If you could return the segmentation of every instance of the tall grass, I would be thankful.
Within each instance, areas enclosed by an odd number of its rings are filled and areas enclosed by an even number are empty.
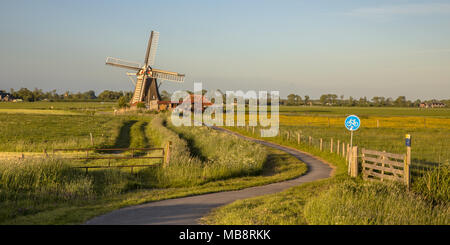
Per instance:
[[[60,200],[81,199],[88,199],[93,197],[93,180],[82,171],[78,169],[74,169],[70,164],[59,159],[29,159],[31,160],[0,161],[0,187],[2,200],[9,199],[13,199],[24,194],[27,198],[36,199],[56,199]]]
[[[152,122],[152,127],[160,134],[159,139],[164,139],[162,144],[168,141],[172,141],[172,148],[170,164],[166,168],[161,167],[148,170],[153,177],[153,185],[160,187],[174,187],[200,185],[211,181],[225,179],[234,177],[259,174],[262,171],[264,162],[267,156],[263,149],[263,147],[236,137],[215,131],[205,127],[178,127],[170,126],[170,123],[161,118],[155,118]]]
[[[304,211],[308,224],[334,225],[338,224],[367,225],[425,225],[450,224],[450,206],[443,204],[434,206],[421,197],[410,192],[405,192],[404,186],[393,183],[389,184],[348,180],[337,185],[333,185],[328,191],[324,192],[308,201],[305,206]]]
[[[413,183],[412,187],[415,192],[420,194],[430,201],[435,204],[449,204],[450,198],[450,163],[444,163],[437,167],[424,172],[424,174],[416,179]]]

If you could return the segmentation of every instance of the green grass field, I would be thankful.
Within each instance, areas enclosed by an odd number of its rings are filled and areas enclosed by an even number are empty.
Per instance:
[[[344,126],[345,117],[351,114],[358,115],[361,119],[361,128],[354,133],[353,144],[363,148],[401,154],[405,153],[405,134],[410,134],[412,138],[412,159],[414,171],[420,171],[426,168],[449,162],[450,156],[450,109],[446,108],[431,109],[403,108],[355,107],[336,107],[282,106],[280,110],[280,133],[278,137],[286,138],[289,131],[291,141],[297,141],[297,133],[300,133],[302,142],[307,142],[311,136],[313,145],[319,147],[320,138],[322,138],[324,149],[330,149],[330,142],[333,137],[335,152],[337,141],[350,143],[350,133]],[[289,111],[288,115],[282,114]]]
[[[115,131],[122,123],[122,119],[118,117],[102,116],[74,115],[52,115],[20,114],[10,114],[0,113],[0,120],[1,122],[0,133],[2,140],[2,144],[0,144],[0,151],[5,152],[41,152],[45,149],[50,150],[54,148],[60,148],[91,147],[90,133],[92,133],[95,145],[110,144],[115,138]]]
[[[123,116],[101,115],[61,115],[26,113],[0,113],[4,123],[0,132],[6,139],[0,151],[33,152],[38,156],[43,149],[62,148],[91,147],[89,132],[94,135],[94,147],[163,147],[168,141],[172,141],[171,162],[165,169],[159,164],[160,160],[110,160],[93,160],[85,161],[64,159],[63,155],[57,155],[53,158],[0,159],[0,224],[72,224],[81,223],[94,216],[122,207],[152,201],[197,194],[238,189],[271,183],[297,177],[306,171],[305,165],[292,156],[222,133],[214,132],[207,128],[174,128],[162,117],[154,115],[131,115]],[[155,163],[155,167],[135,169],[134,174],[128,169],[102,169],[90,170],[87,175],[83,169],[76,169],[75,166],[144,164]]]
[[[39,156],[44,149],[88,147],[116,148],[121,147],[162,147],[170,140],[172,144],[171,162],[165,169],[160,164],[160,160],[96,160],[85,161],[64,159],[57,155],[55,159],[49,158],[19,160],[12,158],[0,160],[0,224],[77,224],[97,215],[122,207],[152,201],[205,193],[238,189],[290,179],[305,173],[306,166],[290,155],[211,130],[205,127],[173,127],[166,115],[144,114],[113,116],[111,103],[57,102],[39,102],[35,103],[0,103],[1,136],[0,157],[23,153]],[[338,167],[334,178],[302,185],[277,194],[239,201],[216,210],[202,221],[209,224],[448,224],[450,180],[448,167],[450,127],[448,109],[419,110],[414,108],[348,108],[326,107],[280,107],[281,135],[267,140],[300,149],[327,160]],[[356,114],[362,117],[363,127],[355,133],[355,144],[361,147],[398,153],[404,153],[404,133],[410,133],[413,138],[413,169],[412,188],[410,192],[405,192],[403,186],[375,183],[366,183],[360,179],[352,180],[347,176],[344,158],[328,151],[330,138],[348,143],[349,134],[340,122],[347,114]],[[129,169],[104,169],[90,170],[86,175],[83,169],[75,169],[74,166],[150,164],[156,167],[135,169],[132,174]],[[231,128],[247,136],[258,137],[244,128]],[[324,151],[318,151],[318,138],[324,139]],[[302,132],[302,144],[297,145],[296,132]],[[308,136],[313,136],[313,145],[307,145]],[[376,120],[381,120],[381,126],[376,128]],[[291,137],[287,141],[286,134],[289,130]],[[90,139],[90,132],[93,136],[93,146]],[[103,151],[93,155],[105,155]]]
[[[353,114],[363,116],[381,116],[385,117],[392,116],[409,116],[432,117],[443,117],[450,118],[450,108],[410,108],[388,107],[342,107],[320,106],[280,106],[279,110],[280,114],[297,115],[320,116],[338,116],[349,115]]]
[[[15,103],[0,103],[0,109],[30,109],[53,110],[58,110],[75,111],[92,110],[107,111],[111,111],[113,107],[117,106],[117,103],[113,102],[19,102]]]
[[[437,168],[429,170],[413,178],[412,191],[407,191],[404,185],[387,182],[383,183],[362,181],[361,177],[352,180],[347,173],[347,168],[344,158],[328,151],[320,151],[317,147],[303,143],[299,145],[293,141],[289,141],[285,138],[276,137],[263,139],[299,149],[320,157],[335,165],[337,169],[335,175],[329,179],[304,184],[275,194],[237,201],[231,204],[216,209],[202,220],[203,224],[264,225],[280,225],[331,224],[335,225],[368,224],[378,225],[397,224],[443,224],[448,225],[450,220],[450,164],[444,164]],[[253,137],[259,137],[241,128],[230,128],[234,131]]]

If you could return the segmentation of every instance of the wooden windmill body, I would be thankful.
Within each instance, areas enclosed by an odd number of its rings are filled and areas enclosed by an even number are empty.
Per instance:
[[[106,64],[136,71],[136,73],[126,73],[130,76],[136,76],[135,82],[132,78],[132,80],[135,86],[134,93],[130,103],[131,106],[135,106],[139,103],[145,103],[146,108],[152,110],[159,110],[158,105],[161,100],[161,97],[159,91],[160,82],[158,85],[157,79],[175,82],[183,82],[186,75],[173,72],[152,68],[155,58],[157,47],[158,45],[159,33],[151,30],[151,33],[144,61],[144,65],[115,58],[109,57],[106,60]]]

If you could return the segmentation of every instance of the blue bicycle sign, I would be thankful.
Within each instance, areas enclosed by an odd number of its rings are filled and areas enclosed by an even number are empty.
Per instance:
[[[360,126],[360,119],[355,115],[351,115],[347,117],[345,121],[345,126],[348,130],[353,131],[357,130]]]

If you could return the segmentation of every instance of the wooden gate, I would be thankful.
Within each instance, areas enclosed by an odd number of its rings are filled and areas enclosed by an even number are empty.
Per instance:
[[[402,182],[409,186],[410,180],[410,161],[406,154],[397,154],[364,149],[363,148],[361,154],[362,162],[362,170],[363,178],[366,179],[383,181],[385,180],[389,180]]]

